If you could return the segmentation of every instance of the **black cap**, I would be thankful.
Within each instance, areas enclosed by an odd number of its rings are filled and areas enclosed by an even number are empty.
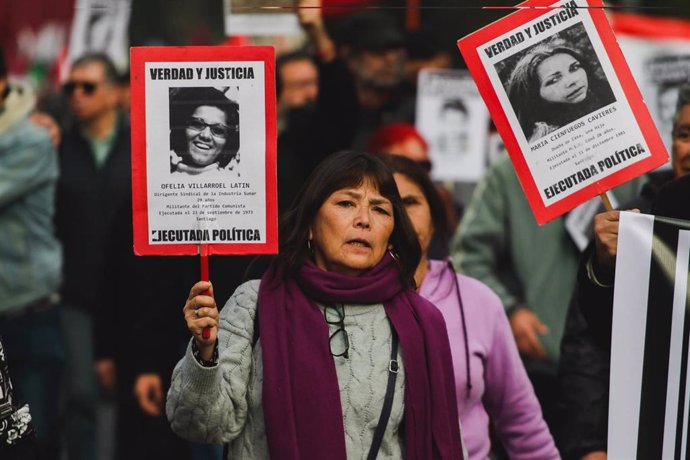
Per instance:
[[[375,11],[371,12],[365,12],[352,17],[345,28],[344,43],[355,49],[364,50],[379,50],[393,48],[404,47],[405,43],[405,38],[401,30],[394,21],[393,18],[382,12]]]

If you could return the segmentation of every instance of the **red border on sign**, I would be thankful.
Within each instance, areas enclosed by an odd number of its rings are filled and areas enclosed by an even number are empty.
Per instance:
[[[653,39],[681,39],[690,40],[690,21],[686,20],[671,18],[660,18],[628,13],[616,13],[611,15],[611,24],[614,31],[617,35],[622,34]]]
[[[199,251],[199,244],[167,244],[153,245],[148,242],[149,223],[148,219],[146,155],[146,132],[145,63],[150,62],[167,62],[264,61],[265,124],[265,153],[266,239],[265,243],[218,244],[204,243],[208,248],[208,254],[238,255],[255,254],[274,254],[278,251],[276,141],[275,54],[272,46],[248,46],[244,47],[220,46],[202,46],[200,47],[131,47],[131,77],[132,173],[134,252],[138,255],[197,255]]]
[[[558,3],[552,0],[532,0],[519,4],[519,10],[459,40],[457,44],[484,100],[516,170],[517,175],[539,225],[546,223],[562,215],[582,203],[655,168],[668,161],[668,154],[621,51],[606,17],[601,0],[587,0],[588,8],[579,10],[581,14],[590,15],[600,39],[612,64],[615,73],[651,153],[650,157],[636,162],[601,179],[547,206],[543,202],[513,130],[480,58],[478,50],[485,44],[543,15],[551,13],[548,7]]]

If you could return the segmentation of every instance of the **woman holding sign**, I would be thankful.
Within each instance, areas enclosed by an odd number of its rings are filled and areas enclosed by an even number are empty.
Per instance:
[[[562,40],[552,40],[535,46],[520,59],[514,68],[508,81],[507,88],[509,98],[525,135],[529,142],[534,142],[553,131],[615,101],[608,82],[597,77],[593,67],[581,54]]]
[[[445,233],[445,216],[441,200],[427,173],[411,160],[400,156],[383,156],[383,160],[393,172],[401,196],[422,248],[422,256],[415,274],[419,294],[433,303],[445,317],[453,359],[458,410],[469,460],[489,458],[491,443],[489,432],[490,420],[498,439],[511,459],[536,459],[547,460],[560,458],[549,430],[542,416],[542,411],[519,355],[502,303],[496,294],[480,281],[456,273],[449,261],[429,260],[428,251],[435,230]]]
[[[179,88],[170,88],[170,118],[171,174],[180,173],[194,175],[215,171],[232,172],[239,176],[238,166],[239,162],[239,108],[237,103],[231,100],[221,91],[212,87],[183,87]]]
[[[251,281],[239,287],[219,314],[213,297],[201,294],[212,286],[204,281],[193,286],[182,313],[193,336],[186,354],[175,369],[166,409],[174,431],[187,439],[210,443],[230,443],[231,458],[332,459],[361,458],[463,459],[448,339],[440,312],[414,292],[414,276],[420,256],[419,243],[406,214],[391,173],[379,159],[364,153],[343,152],[330,156],[316,168],[283,220],[279,254],[261,281]],[[201,330],[211,326],[211,336],[204,340]]]

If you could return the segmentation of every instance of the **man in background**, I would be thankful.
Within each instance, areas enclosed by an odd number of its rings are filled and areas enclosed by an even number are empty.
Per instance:
[[[30,122],[28,116],[34,108],[35,99],[31,91],[8,82],[4,57],[0,51],[0,236],[0,334],[4,343],[7,361],[12,369],[14,386],[18,400],[29,404],[37,433],[36,450],[38,459],[57,459],[59,455],[58,416],[61,377],[64,358],[60,331],[58,297],[61,275],[61,248],[55,236],[53,224],[55,191],[58,174],[58,160],[47,131]],[[6,415],[0,407],[0,421]]]
[[[594,224],[595,241],[585,253],[578,270],[578,281],[569,310],[561,349],[562,353],[559,371],[566,416],[561,438],[562,452],[566,459],[605,460],[607,447],[610,357],[611,312],[613,303],[614,270],[617,251],[617,240],[620,211],[611,211],[596,215]],[[652,172],[639,197],[624,205],[621,209],[637,209],[646,214],[650,211],[662,188],[675,179],[686,176],[690,173],[690,84],[684,84],[678,92],[675,114],[672,118],[671,169]],[[678,195],[674,203],[657,205],[657,212],[664,216],[687,218],[687,211],[678,213],[687,209],[687,195]],[[598,318],[585,321],[585,311],[591,319],[593,311]],[[606,319],[601,318],[604,311],[610,316]]]
[[[99,395],[94,370],[96,349],[94,324],[102,314],[104,275],[107,248],[124,235],[109,234],[109,230],[115,226],[116,211],[125,203],[131,203],[130,154],[130,128],[128,122],[118,109],[119,95],[117,84],[117,72],[111,60],[104,54],[87,54],[75,60],[64,88],[75,124],[64,132],[60,150],[60,179],[58,183],[56,224],[59,238],[64,248],[64,282],[61,292],[62,297],[63,329],[67,362],[66,401],[64,424],[67,450],[70,460],[91,460],[95,458],[96,412]],[[95,367],[100,383],[108,390],[113,390],[115,378],[114,360],[99,360]],[[103,338],[107,335],[99,333],[99,344],[108,344]],[[102,349],[99,354],[111,355]]]
[[[307,52],[296,51],[278,56],[276,61],[277,105],[278,132],[282,133],[288,126],[290,113],[295,111],[313,108],[317,100],[319,87],[318,70],[313,59]]]
[[[373,131],[381,125],[396,122],[412,122],[414,117],[414,98],[409,95],[404,85],[406,57],[405,38],[401,28],[392,17],[381,11],[372,11],[356,14],[344,19],[333,39],[322,20],[321,0],[299,0],[298,14],[301,25],[314,47],[319,67],[320,88],[319,93],[319,113],[331,126],[324,126],[325,135],[331,136],[338,145],[332,151],[344,148],[365,149]]]

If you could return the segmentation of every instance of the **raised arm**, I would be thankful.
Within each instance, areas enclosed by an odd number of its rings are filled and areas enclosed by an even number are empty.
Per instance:
[[[240,286],[228,301],[218,316],[213,297],[199,295],[211,285],[206,282],[199,282],[193,288],[183,310],[189,329],[194,335],[183,358],[175,368],[166,406],[166,412],[174,432],[186,439],[198,442],[221,444],[231,441],[240,434],[246,423],[248,411],[247,395],[252,366],[252,342],[259,281],[251,281]],[[200,333],[205,326],[211,326],[211,336],[204,340]],[[216,330],[217,334],[217,356],[215,356]],[[193,348],[198,350],[196,358],[193,352]]]

